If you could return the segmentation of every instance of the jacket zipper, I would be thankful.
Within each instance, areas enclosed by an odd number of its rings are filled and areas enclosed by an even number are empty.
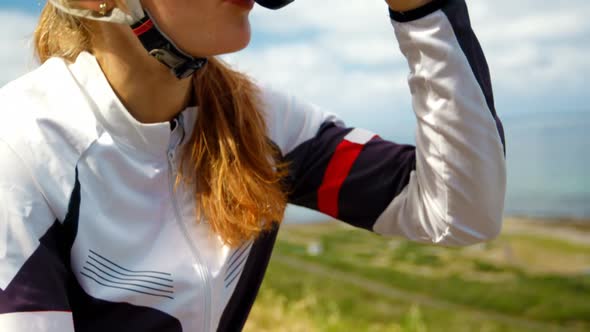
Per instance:
[[[197,263],[199,273],[204,283],[205,302],[204,319],[204,327],[203,331],[208,332],[210,328],[210,318],[211,291],[208,267],[207,267],[198,250],[194,245],[189,232],[180,215],[179,209],[174,190],[175,177],[176,173],[175,153],[177,147],[182,140],[183,139],[177,139],[170,147],[168,151],[169,181],[169,187],[175,218],[175,219],[181,230]],[[176,123],[176,130],[184,130],[181,115]]]

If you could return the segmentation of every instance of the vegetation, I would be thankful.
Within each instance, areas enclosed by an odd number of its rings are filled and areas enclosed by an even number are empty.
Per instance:
[[[532,227],[516,232],[506,232],[493,242],[464,248],[450,248],[422,245],[395,238],[386,238],[339,223],[283,226],[261,291],[246,327],[246,331],[584,331],[590,330],[590,244],[583,241],[572,241],[562,236],[553,236],[553,232],[532,232]]]

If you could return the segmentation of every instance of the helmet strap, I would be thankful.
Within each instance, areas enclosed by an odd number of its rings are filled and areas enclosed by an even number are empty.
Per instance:
[[[145,11],[145,15],[142,19],[131,25],[133,31],[149,54],[154,57],[160,62],[170,68],[173,74],[179,79],[187,78],[192,75],[207,63],[207,58],[196,58],[189,55],[178,48],[158,27],[147,11]]]

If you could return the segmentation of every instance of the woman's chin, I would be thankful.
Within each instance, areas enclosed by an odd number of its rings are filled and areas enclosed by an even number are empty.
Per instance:
[[[218,55],[232,53],[240,51],[244,49],[248,46],[250,42],[250,38],[242,38],[244,39],[235,40],[230,43],[229,43],[225,46],[227,47],[219,48],[210,54],[212,55]]]
[[[245,48],[249,45],[251,38],[251,30],[249,22],[247,20],[244,22],[231,33],[227,35],[227,49],[222,53],[230,53],[239,51]]]
[[[249,44],[251,40],[251,33],[249,25],[241,29],[237,29],[229,33],[223,35],[223,38],[212,39],[213,42],[209,45],[205,49],[201,47],[190,50],[190,54],[194,56],[212,56],[236,52],[245,49]]]
[[[244,49],[249,45],[251,38],[251,36],[249,32],[248,35],[243,38],[236,43],[234,48],[228,52],[225,53],[230,53],[240,51]]]

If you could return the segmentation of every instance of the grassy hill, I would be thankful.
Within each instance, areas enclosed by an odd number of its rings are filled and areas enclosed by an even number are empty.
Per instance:
[[[502,236],[490,243],[462,248],[448,248],[416,244],[399,238],[386,238],[336,222],[310,225],[284,225],[280,233],[269,269],[245,331],[590,331],[590,230],[581,227],[559,226],[532,222],[507,220]]]

